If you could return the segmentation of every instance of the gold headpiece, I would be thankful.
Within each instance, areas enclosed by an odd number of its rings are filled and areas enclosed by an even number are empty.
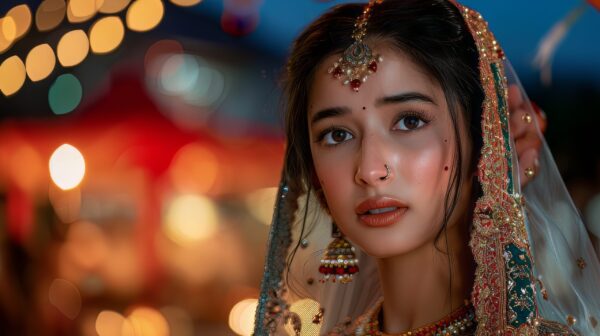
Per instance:
[[[370,0],[356,22],[352,37],[354,41],[344,52],[341,58],[329,68],[328,72],[332,74],[334,78],[343,80],[343,85],[349,85],[357,93],[361,85],[365,81],[369,75],[377,71],[378,63],[382,61],[381,55],[374,55],[371,49],[363,40],[366,35],[366,29],[371,13],[372,9],[375,5],[383,2],[383,0]]]

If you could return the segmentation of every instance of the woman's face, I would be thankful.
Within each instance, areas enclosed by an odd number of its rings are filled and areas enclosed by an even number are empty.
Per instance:
[[[357,93],[326,72],[339,56],[335,55],[324,60],[316,71],[309,97],[308,119],[311,151],[315,169],[331,215],[342,232],[363,250],[372,256],[382,258],[406,253],[433,242],[442,226],[445,200],[457,148],[453,125],[443,90],[437,83],[404,54],[396,50],[379,45],[375,49],[380,52],[384,59],[376,73],[372,73]],[[449,223],[451,227],[466,211],[471,179],[466,177],[459,203]],[[458,122],[463,141],[463,153],[470,153],[470,144],[461,115]],[[467,170],[470,155],[464,155],[463,173]]]

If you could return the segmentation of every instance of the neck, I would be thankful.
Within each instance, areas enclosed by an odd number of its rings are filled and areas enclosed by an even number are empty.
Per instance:
[[[447,233],[442,232],[437,245],[433,243],[426,244],[408,253],[378,260],[378,265],[384,299],[383,306],[383,323],[382,330],[387,333],[399,333],[414,329],[442,319],[463,304],[465,299],[469,299],[472,288],[474,272],[474,264],[472,255],[468,246],[465,242],[469,241],[469,234],[463,225],[455,225],[447,229]],[[447,245],[445,235],[447,235]]]

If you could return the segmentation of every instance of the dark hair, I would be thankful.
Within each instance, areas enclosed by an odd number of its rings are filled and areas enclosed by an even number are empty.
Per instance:
[[[463,178],[462,165],[461,138],[458,125],[458,115],[462,110],[473,146],[470,173],[474,170],[478,161],[482,141],[480,124],[483,90],[480,83],[478,67],[478,53],[473,39],[458,9],[447,0],[388,0],[374,7],[368,23],[366,39],[382,39],[402,51],[439,83],[445,94],[457,140],[457,150],[449,188],[446,194],[444,222],[444,228],[456,206]],[[292,195],[300,195],[312,187],[318,188],[314,181],[315,175],[310,148],[307,117],[309,92],[316,70],[324,59],[333,54],[340,53],[353,42],[351,35],[357,18],[363,11],[365,4],[346,4],[334,7],[307,27],[294,43],[288,63],[284,87],[287,105],[285,118],[287,141],[284,175]],[[290,201],[295,202],[296,197],[291,197]]]

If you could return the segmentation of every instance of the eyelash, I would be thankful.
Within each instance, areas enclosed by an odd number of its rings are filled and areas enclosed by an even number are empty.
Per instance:
[[[418,118],[419,120],[423,122],[423,125],[413,130],[399,130],[401,131],[408,132],[415,131],[423,127],[428,124],[431,120],[426,114],[425,112],[419,111],[409,111],[401,113],[399,116],[396,117],[394,124],[394,126],[398,124],[399,122],[405,118],[410,117]]]
[[[399,114],[396,118],[394,123],[394,127],[401,121],[405,118],[410,117],[414,117],[418,119],[423,122],[423,125],[415,129],[411,130],[406,130],[394,129],[403,132],[410,132],[415,131],[423,127],[428,124],[431,120],[424,112],[418,111],[407,111]],[[320,132],[315,141],[316,143],[320,143],[327,147],[334,147],[342,144],[349,140],[346,140],[341,142],[328,144],[323,143],[324,138],[329,134],[335,131],[343,131],[349,134],[353,137],[352,133],[346,129],[339,127],[333,126],[327,128],[321,132]]]

